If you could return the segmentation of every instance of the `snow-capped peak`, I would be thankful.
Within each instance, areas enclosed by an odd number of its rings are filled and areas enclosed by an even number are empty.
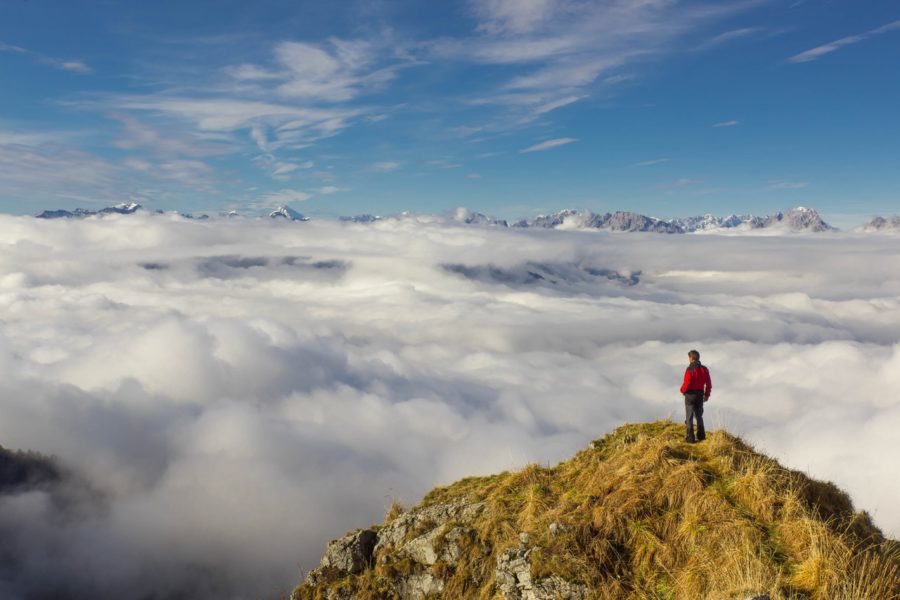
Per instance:
[[[285,218],[294,221],[305,221],[309,220],[307,217],[286,205],[280,205],[268,215],[272,218]]]

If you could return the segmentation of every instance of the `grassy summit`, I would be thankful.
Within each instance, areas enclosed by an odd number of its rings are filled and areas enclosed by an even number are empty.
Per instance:
[[[724,431],[712,431],[704,443],[689,445],[682,441],[683,427],[670,421],[623,426],[552,469],[533,464],[518,472],[470,478],[431,491],[416,508],[390,511],[383,525],[371,528],[380,538],[366,566],[353,574],[329,567],[294,591],[294,600],[373,599],[432,597],[451,599],[532,598],[614,599],[623,598],[692,599],[740,599],[766,593],[773,599],[900,599],[900,542],[885,539],[865,512],[855,513],[848,496],[830,483],[819,482],[784,468]]]

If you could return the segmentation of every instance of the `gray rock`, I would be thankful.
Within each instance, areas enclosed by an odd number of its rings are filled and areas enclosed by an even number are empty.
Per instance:
[[[378,538],[376,532],[372,530],[360,530],[330,542],[322,559],[319,566],[307,575],[306,582],[315,585],[325,579],[329,574],[333,576],[343,576],[349,574],[359,574],[372,564],[373,554]]]
[[[557,576],[552,576],[536,581],[532,581],[530,559],[531,549],[515,548],[506,551],[498,556],[495,577],[497,589],[505,600],[584,600],[588,593],[588,587],[582,584],[568,582]]]
[[[560,534],[571,530],[570,526],[562,523],[554,522],[549,525],[548,528],[551,535],[555,536]]]
[[[438,539],[442,528],[449,523],[462,523],[471,522],[485,508],[483,503],[471,504],[463,501],[437,504],[402,514],[378,532],[378,542],[374,551],[379,554],[386,550],[402,553],[411,543],[410,550],[423,557],[430,556],[421,546],[425,544],[433,544]]]
[[[422,573],[410,575],[405,578],[398,580],[395,586],[398,594],[402,600],[421,600],[438,595],[443,591],[444,582],[429,573]]]

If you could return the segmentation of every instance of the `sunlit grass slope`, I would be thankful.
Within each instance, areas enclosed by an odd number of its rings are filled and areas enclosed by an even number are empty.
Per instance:
[[[766,594],[775,599],[899,599],[900,543],[885,539],[865,512],[855,512],[848,496],[834,486],[784,468],[726,431],[712,431],[703,444],[684,444],[682,426],[669,421],[622,426],[556,467],[531,465],[518,472],[470,478],[431,491],[412,512],[440,503],[484,503],[484,508],[468,523],[429,524],[447,530],[462,525],[468,533],[455,540],[460,549],[457,561],[436,561],[427,568],[444,583],[437,597],[451,599],[502,598],[496,582],[497,558],[505,551],[527,543],[532,580],[554,576],[583,585],[587,598],[742,599],[754,594]],[[370,567],[356,575],[343,575],[314,585],[304,584],[293,592],[298,600],[333,598],[398,598],[396,582],[424,568],[400,553],[376,552]],[[403,514],[395,508],[387,517],[384,526]],[[430,525],[425,523],[408,537],[422,536]]]

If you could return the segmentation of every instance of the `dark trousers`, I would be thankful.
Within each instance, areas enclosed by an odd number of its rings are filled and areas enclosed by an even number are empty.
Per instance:
[[[698,394],[689,393],[684,395],[686,416],[685,422],[686,428],[686,441],[692,442],[695,440],[693,422],[696,417],[697,427],[696,440],[705,440],[705,430],[702,416],[703,411],[704,398],[702,392]]]

